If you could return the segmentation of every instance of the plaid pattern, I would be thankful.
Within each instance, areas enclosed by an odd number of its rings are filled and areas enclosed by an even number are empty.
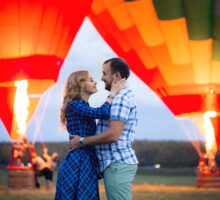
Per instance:
[[[98,163],[95,151],[95,147],[91,146],[83,147],[72,152],[68,152],[66,156],[60,165],[58,173],[56,189],[55,200],[99,200],[98,181]],[[100,108],[91,108],[88,103],[82,100],[70,102],[67,106],[66,114],[67,120],[67,129],[70,134],[83,136],[82,137],[94,135],[95,133],[96,127],[95,118],[101,119],[100,118],[108,119],[110,114],[110,109],[111,105],[107,102],[103,104]]]
[[[95,134],[96,127],[95,120],[96,119],[109,119],[111,105],[107,102],[106,102],[99,108],[91,108],[88,103],[82,100],[76,100],[78,101],[73,101],[68,104],[66,109],[67,127],[68,132],[73,135],[78,135],[82,137],[90,136]]]
[[[137,123],[137,115],[136,104],[134,100],[134,97],[131,91],[126,87],[119,92],[114,99],[111,107],[110,120],[116,120],[122,121],[125,125],[124,129],[119,138],[117,142],[100,146],[96,146],[96,151],[99,162],[100,171],[103,172],[107,166],[114,163],[137,164],[138,162],[134,151],[131,146],[132,146]],[[99,120],[97,125],[96,134],[103,132],[108,130],[110,121],[101,119]]]

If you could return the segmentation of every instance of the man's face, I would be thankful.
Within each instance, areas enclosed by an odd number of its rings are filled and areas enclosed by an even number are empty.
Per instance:
[[[111,90],[111,85],[113,80],[113,76],[115,76],[111,73],[110,62],[109,62],[105,64],[104,63],[102,67],[103,69],[103,75],[101,80],[104,81],[105,85],[105,89],[109,91]]]

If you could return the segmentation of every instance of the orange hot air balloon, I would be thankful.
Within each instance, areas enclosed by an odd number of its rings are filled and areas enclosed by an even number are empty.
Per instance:
[[[220,12],[220,1],[216,0],[211,1],[207,0],[125,0],[94,0],[89,15],[90,19],[102,36],[118,55],[124,58],[130,65],[132,70],[149,86],[160,96],[162,100],[171,110],[176,115],[186,114],[189,116],[195,114],[201,115],[208,111],[217,111],[217,117],[211,119],[214,125],[216,142],[218,147],[220,146],[220,131],[218,127],[220,122],[219,112],[220,110]]]
[[[17,134],[13,135],[14,111],[14,101],[16,88],[14,85],[14,81],[18,81],[26,79],[28,83],[27,93],[30,101],[28,118],[29,120],[39,100],[40,95],[44,93],[48,88],[56,83],[60,69],[76,34],[84,18],[88,13],[91,6],[92,0],[85,0],[81,1],[71,0],[52,0],[9,0],[0,2],[0,87],[0,94],[1,98],[0,111],[0,117],[4,124],[12,139],[17,139]]]

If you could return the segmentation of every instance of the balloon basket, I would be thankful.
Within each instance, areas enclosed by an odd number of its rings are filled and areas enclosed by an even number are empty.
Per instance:
[[[219,175],[218,173],[214,174],[216,173],[208,173],[206,174],[202,173],[198,173],[197,175],[197,179],[196,186],[199,188],[219,188],[220,186],[220,182]]]
[[[32,167],[8,167],[8,189],[11,190],[33,190],[35,187],[34,171]]]

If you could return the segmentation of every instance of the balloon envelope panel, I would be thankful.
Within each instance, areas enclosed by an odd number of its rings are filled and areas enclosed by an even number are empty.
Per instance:
[[[193,1],[189,0],[116,0],[112,1],[100,0],[94,0],[89,17],[97,29],[106,41],[118,55],[124,58],[130,65],[132,70],[161,97],[163,101],[171,110],[174,114],[178,115],[184,113],[203,113],[210,110],[220,111],[220,40],[220,1],[198,0]]]
[[[78,30],[84,18],[88,13],[91,6],[92,0],[79,1],[75,0],[52,0],[8,0],[6,1],[1,1],[0,10],[0,89],[1,97],[0,116],[7,129],[9,134],[14,133],[13,127],[14,119],[14,108],[13,110],[15,92],[14,81],[27,80],[29,84],[28,89],[28,95],[35,94],[42,94],[57,81],[60,69]],[[39,100],[39,98],[30,98],[29,117],[29,120],[32,115]],[[36,92],[36,87],[40,90]]]

